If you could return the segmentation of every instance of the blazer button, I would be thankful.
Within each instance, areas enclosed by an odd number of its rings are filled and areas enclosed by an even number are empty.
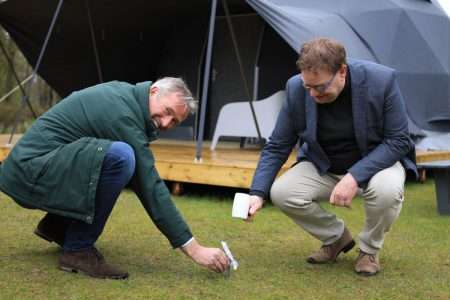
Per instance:
[[[98,147],[97,151],[98,150],[100,152],[103,150],[102,147]]]

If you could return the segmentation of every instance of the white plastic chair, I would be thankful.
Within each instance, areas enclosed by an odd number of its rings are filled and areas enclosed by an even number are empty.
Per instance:
[[[211,150],[215,149],[218,141],[221,136],[238,137],[258,137],[256,127],[253,119],[249,102],[245,101],[246,102],[235,102],[226,104],[221,108],[214,133],[210,148]],[[281,107],[286,96],[284,90],[281,90],[267,98],[258,101],[254,101],[253,104],[261,135],[262,138],[268,139],[273,129]]]

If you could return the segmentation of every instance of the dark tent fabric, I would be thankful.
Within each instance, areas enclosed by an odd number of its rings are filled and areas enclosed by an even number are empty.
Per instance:
[[[293,49],[298,49],[302,43],[314,37],[325,36],[334,38],[344,43],[350,57],[371,60],[397,69],[399,84],[406,101],[409,116],[413,123],[410,127],[416,132],[421,129],[444,132],[450,131],[450,20],[442,9],[429,1],[419,0],[380,0],[374,1],[340,0],[303,1],[289,0],[248,0],[249,4],[287,41]]]
[[[260,67],[259,99],[282,89],[287,78],[295,73],[296,52],[304,41],[317,36],[333,37],[344,43],[351,57],[367,59],[385,64],[398,70],[399,83],[405,98],[413,132],[431,131],[450,132],[450,20],[438,6],[426,0],[383,0],[371,1],[349,0],[227,0],[240,47],[246,81],[253,85],[253,69],[262,27],[266,23],[261,52]],[[92,25],[104,81],[119,80],[134,82],[156,79],[161,76],[183,76],[197,96],[200,91],[211,1],[201,0],[179,1],[172,0],[160,1],[129,0],[125,2],[108,0],[65,0],[47,49],[39,73],[61,96],[99,82],[87,10],[88,5],[92,16]],[[211,137],[220,108],[228,102],[248,100],[242,81],[222,7],[219,0],[214,43],[205,134],[205,138]],[[0,23],[15,41],[30,63],[34,66],[58,1],[10,0],[0,3]],[[191,116],[186,125],[193,126],[195,120]]]
[[[141,81],[154,80],[163,76],[182,76],[195,94],[199,95],[203,70],[202,61],[204,56],[211,2],[206,0],[174,1],[175,0],[158,1],[130,0],[126,1],[98,0],[93,1],[65,0],[38,73],[63,97],[71,92],[99,82],[86,5],[90,7],[99,58],[104,81],[121,80],[133,83]],[[222,7],[219,1],[214,42],[210,89],[205,130],[205,138],[211,138],[220,109],[223,105],[229,102],[248,100],[241,78],[232,43]],[[0,4],[0,22],[17,44],[31,65],[35,64],[58,1],[54,0],[43,1],[33,0],[11,0]],[[286,79],[296,73],[295,65],[296,53],[270,28],[266,28],[263,40],[260,62],[261,66],[259,96],[264,97],[284,88]],[[227,0],[240,49],[246,78],[251,87],[253,83],[253,71],[259,38],[264,22],[244,0]],[[191,116],[182,126],[194,126],[195,117]]]
[[[64,96],[72,91],[98,82],[95,60],[89,27],[86,5],[90,7],[102,67],[106,80],[125,79],[133,82],[147,80],[157,75],[159,70],[154,66],[175,52],[175,48],[191,61],[194,57],[198,62],[206,35],[210,5],[209,1],[202,0],[184,1],[153,1],[135,0],[125,1],[99,0],[93,1],[65,0],[42,65],[41,74],[57,92]],[[40,1],[36,0],[19,0],[0,3],[0,24],[8,31],[32,65],[36,62],[37,57],[57,4],[57,0]],[[252,11],[239,0],[230,0],[230,7],[238,12]],[[187,68],[183,65],[178,67],[184,72],[189,71],[195,72],[196,68]],[[177,38],[177,44],[171,44]]]

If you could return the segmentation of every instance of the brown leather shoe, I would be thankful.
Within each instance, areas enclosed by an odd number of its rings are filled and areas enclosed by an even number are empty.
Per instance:
[[[67,228],[67,224],[64,217],[58,216],[53,214],[47,213],[44,217],[38,224],[35,230],[34,229],[34,234],[45,240],[49,242],[55,242],[61,247],[63,246],[65,237],[65,233]]]
[[[350,233],[345,226],[342,236],[338,240],[333,243],[329,245],[322,245],[322,247],[307,258],[307,262],[313,264],[319,264],[330,263],[335,262],[337,257],[342,251],[346,253],[352,249],[356,245]]]
[[[69,272],[82,272],[90,276],[98,278],[109,279],[125,279],[130,275],[125,271],[123,271],[111,265],[107,264],[102,254],[95,248],[85,249],[87,250],[73,251],[64,251],[59,260],[59,269]]]
[[[378,256],[377,254],[370,254],[366,253],[361,250],[360,250],[355,266],[355,272],[363,276],[372,276],[377,274],[380,270],[381,269],[379,261]]]

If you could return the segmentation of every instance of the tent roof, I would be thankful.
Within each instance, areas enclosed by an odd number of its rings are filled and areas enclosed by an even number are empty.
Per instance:
[[[383,0],[371,1],[349,0],[227,0],[232,14],[245,14],[257,12],[295,51],[308,39],[319,36],[333,37],[344,43],[351,57],[373,60],[397,69],[400,87],[405,98],[410,118],[419,128],[440,131],[450,131],[450,19],[437,5],[425,0]],[[197,85],[190,78],[197,78],[197,68],[192,67],[200,64],[206,38],[211,1],[201,0],[179,1],[172,0],[158,1],[130,0],[126,1],[100,0],[91,1],[66,0],[52,36],[39,73],[51,86],[63,96],[75,90],[97,83],[98,77],[86,6],[90,7],[95,36],[104,80],[121,80],[136,82],[156,78],[169,69],[188,79],[188,85]],[[58,1],[19,0],[0,2],[0,24],[8,31],[31,64],[34,65]],[[166,57],[175,53],[183,57],[185,61],[177,60],[176,64]],[[224,14],[219,0],[219,15]]]
[[[397,70],[399,84],[405,99],[410,119],[419,128],[438,131],[450,131],[450,20],[442,9],[430,1],[422,0],[380,0],[374,1],[340,0],[303,1],[289,0],[248,0],[249,4],[286,40],[293,49],[299,49],[300,45],[309,39],[320,36],[332,37],[346,45],[348,57],[371,60],[391,67]]]

